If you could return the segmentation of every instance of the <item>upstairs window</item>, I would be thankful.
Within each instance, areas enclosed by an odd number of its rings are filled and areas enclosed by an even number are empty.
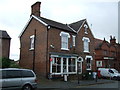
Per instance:
[[[89,42],[90,42],[89,38],[85,37],[83,37],[82,41],[83,39],[83,44],[84,52],[89,52]]]
[[[73,36],[73,46],[75,46],[75,40],[76,36],[73,35],[72,38]]]
[[[35,40],[35,35],[31,35],[33,36],[30,36],[30,50],[34,50],[34,40],[35,42],[34,38]]]
[[[86,34],[88,34],[88,27],[85,23],[84,28],[85,35]]]
[[[68,47],[68,40],[70,37],[69,33],[63,32],[60,33],[61,39],[61,49],[64,50],[69,50]]]

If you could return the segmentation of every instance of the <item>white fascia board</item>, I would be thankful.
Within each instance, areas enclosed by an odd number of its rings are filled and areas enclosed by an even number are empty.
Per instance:
[[[21,37],[23,33],[26,29],[32,19],[33,18],[40,22],[41,23],[46,26],[48,26],[48,24],[47,24],[38,18],[36,16],[32,15],[26,24],[22,31],[18,37],[19,39]]]
[[[77,33],[73,28],[68,25],[67,24],[68,28],[70,28],[73,32]]]
[[[37,20],[41,23],[46,26],[48,26],[48,24],[47,24],[38,18],[36,16],[32,15],[33,18]]]
[[[86,19],[79,28],[77,32],[78,33],[86,21]]]

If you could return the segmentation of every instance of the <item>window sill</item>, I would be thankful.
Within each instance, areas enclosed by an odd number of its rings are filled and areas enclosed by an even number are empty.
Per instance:
[[[88,34],[88,32],[85,32],[85,34]]]
[[[69,49],[65,48],[61,48],[61,50],[64,50],[69,51]]]
[[[85,69],[88,70],[92,70],[90,69]]]
[[[84,53],[91,53],[88,51],[84,51]]]
[[[35,49],[33,48],[28,49],[31,51]]]

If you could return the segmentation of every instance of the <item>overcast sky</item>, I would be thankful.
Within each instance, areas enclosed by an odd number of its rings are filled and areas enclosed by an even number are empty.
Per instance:
[[[95,38],[98,38],[103,39],[105,36],[106,40],[109,40],[110,35],[115,36],[118,40],[118,0],[0,0],[0,30],[6,30],[11,37],[12,38],[11,42],[10,57],[12,59],[18,60],[19,58],[19,50],[20,46],[19,39],[18,37],[26,24],[30,17],[31,11],[31,5],[35,3],[37,1],[41,1],[41,16],[46,18],[50,19],[63,23],[67,24],[78,21],[82,19],[87,19],[88,23],[90,26],[92,31]]]

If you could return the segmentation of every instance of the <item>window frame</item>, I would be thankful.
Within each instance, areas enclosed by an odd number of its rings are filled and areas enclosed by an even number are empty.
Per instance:
[[[84,26],[84,33],[87,34],[88,34],[88,25],[86,23]]]
[[[92,60],[93,60],[92,56],[86,56],[85,61],[86,59],[86,70],[92,70]],[[90,59],[90,63],[87,63],[87,59]],[[91,68],[87,68],[87,65],[91,66],[89,67]]]
[[[74,35],[72,35],[73,42],[73,46],[77,45],[76,44],[76,36]]]
[[[61,50],[69,50],[68,46],[69,47],[69,38],[70,38],[70,36],[69,33],[63,32],[60,33],[60,36],[61,36]],[[64,40],[64,39],[66,39]],[[66,40],[66,41],[65,41]],[[66,45],[65,44],[66,44]]]
[[[86,37],[83,37],[82,42],[83,40],[83,50],[84,48],[83,52],[89,53],[90,51],[90,46],[89,45],[90,39]],[[85,42],[86,41],[88,42]]]
[[[30,36],[30,49],[28,50],[34,50],[35,37],[35,35],[31,35],[33,36]]]

